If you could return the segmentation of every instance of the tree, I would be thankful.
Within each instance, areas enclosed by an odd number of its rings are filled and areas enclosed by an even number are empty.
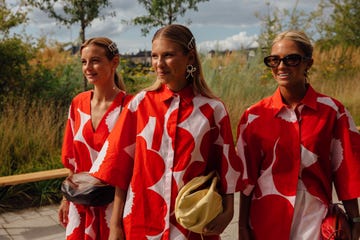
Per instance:
[[[17,11],[15,12],[11,12],[8,7],[5,1],[6,0],[0,0],[0,20],[1,18],[0,25],[0,32],[5,38],[9,33],[10,29],[19,25],[26,22],[27,20],[27,16],[26,18],[27,13],[23,11],[22,10],[21,8],[23,4],[22,3],[18,6],[17,7]]]
[[[23,78],[26,74],[29,68],[28,61],[32,57],[31,47],[23,42],[19,37],[14,37],[10,38],[9,35],[10,29],[19,25],[27,21],[26,12],[22,10],[23,4],[18,5],[15,11],[10,10],[11,6],[8,6],[4,0],[0,0],[0,37],[1,35],[0,44],[0,110],[5,97],[9,95],[12,92],[18,92],[23,89],[24,83]]]
[[[324,40],[331,44],[329,45],[334,45],[341,44],[345,46],[360,46],[360,17],[359,19],[360,11],[360,1],[356,0],[329,0],[330,6],[333,10],[332,14],[330,15],[330,19],[328,23],[325,28],[327,38]]]
[[[13,38],[11,39],[7,39],[0,42],[0,66],[1,64],[0,73],[0,95],[3,95],[12,91],[20,91],[25,81],[23,81],[26,72],[29,67],[28,60],[31,59],[31,50],[29,51],[30,48],[19,39],[17,38]]]
[[[292,10],[275,8],[272,8],[269,1],[266,3],[268,12],[264,17],[258,13],[254,15],[262,21],[262,27],[260,35],[258,41],[260,46],[264,48],[270,48],[272,41],[277,34],[283,31],[291,29],[294,30],[301,30],[307,33],[310,37],[314,35],[314,32],[310,32],[314,29],[312,22],[319,15],[314,13],[310,14],[305,13],[303,10],[298,10],[298,6],[299,0],[297,0]]]
[[[82,42],[86,41],[85,40],[85,29],[90,26],[92,21],[97,18],[103,18],[106,16],[100,16],[100,10],[109,6],[110,2],[107,0],[60,0],[62,1],[54,0],[29,0],[28,2],[32,5],[38,8],[47,13],[48,13],[49,17],[54,18],[59,22],[65,24],[66,26],[70,26],[78,22],[80,23],[80,37]],[[63,13],[58,10],[60,8],[55,8],[56,5],[61,5]],[[114,13],[110,14],[114,16]]]
[[[149,32],[151,28],[156,27],[168,25],[176,22],[179,16],[184,16],[187,10],[191,9],[195,11],[199,11],[198,10],[197,4],[201,2],[206,2],[210,0],[138,0],[139,3],[143,5],[148,13],[148,15],[140,16],[133,19],[129,21],[135,25],[140,25],[145,26],[141,30],[143,36],[146,36]]]
[[[80,23],[80,38],[82,42],[85,42],[85,29],[90,26],[92,21],[97,18],[103,18],[106,16],[99,16],[101,9],[109,6],[110,4],[109,0],[60,0],[62,1],[54,0],[27,0],[30,4],[48,13],[49,17],[54,18],[59,22],[64,24],[70,26],[78,22]],[[56,8],[56,4],[60,4],[63,12],[61,12]],[[87,87],[87,81],[88,80],[84,79],[84,89],[88,88]],[[111,13],[112,16],[116,13]]]

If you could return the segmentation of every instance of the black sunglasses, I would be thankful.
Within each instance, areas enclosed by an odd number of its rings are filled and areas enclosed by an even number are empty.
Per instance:
[[[281,61],[287,66],[293,67],[298,65],[302,62],[301,61],[310,59],[311,58],[300,56],[302,55],[296,54],[291,54],[281,58],[276,55],[271,55],[264,58],[264,61],[265,65],[271,68],[275,68],[279,66]]]

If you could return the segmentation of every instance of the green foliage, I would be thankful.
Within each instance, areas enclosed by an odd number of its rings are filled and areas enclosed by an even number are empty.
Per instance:
[[[18,10],[17,12],[12,13],[8,7],[5,1],[6,0],[0,0],[0,20],[1,18],[0,25],[0,34],[1,32],[5,38],[9,33],[10,29],[19,25],[26,22],[27,21],[26,12],[22,10],[21,11],[21,6],[17,6]]]
[[[262,29],[258,41],[261,47],[268,48],[271,44],[272,40],[280,32],[291,29],[304,31],[309,37],[315,40],[316,38],[317,46],[323,49],[329,49],[340,44],[346,46],[360,46],[360,18],[358,17],[360,13],[360,1],[356,0],[321,0],[317,7],[317,9],[308,14],[303,11],[298,11],[297,6],[299,0],[297,0],[292,10],[285,9],[273,8],[268,1],[267,3],[268,13],[264,17],[258,13],[254,14],[262,21]],[[330,15],[330,18],[326,18],[326,15]]]
[[[70,26],[74,24],[79,22],[81,27],[80,33],[80,37],[83,43],[85,40],[85,30],[91,23],[95,19],[99,17],[104,19],[104,16],[100,16],[100,9],[110,6],[110,1],[106,0],[65,0],[61,1],[53,0],[28,0],[29,4],[30,4],[38,8],[47,13],[48,13],[49,17],[53,18],[63,24]],[[61,5],[61,11],[59,11],[58,5]],[[113,16],[116,13],[112,13]]]
[[[0,41],[0,66],[1,64],[0,73],[0,97],[5,96],[8,94],[15,93],[22,94],[30,71],[30,66],[29,61],[34,57],[34,53],[33,49],[29,44],[22,42],[22,40],[18,38],[11,38]],[[0,104],[4,100],[0,99]]]
[[[82,90],[82,74],[80,65],[76,61],[72,61],[62,65],[58,65],[53,67],[49,67],[42,64],[38,64],[34,70],[30,79],[27,84],[26,92],[29,97],[34,98],[41,99],[47,101],[53,102],[65,107],[69,105],[73,97]]]
[[[145,37],[149,33],[150,29],[154,27],[158,27],[168,25],[176,22],[179,16],[184,16],[187,10],[191,10],[198,11],[197,4],[201,2],[205,2],[210,0],[149,0],[138,0],[139,4],[144,6],[148,14],[143,16],[137,17],[130,21],[136,25],[140,25],[145,26],[140,30]]]
[[[8,38],[0,42],[0,110],[8,95],[15,96],[28,96],[30,100],[36,98],[45,100],[56,100],[56,102],[64,106],[69,104],[73,96],[82,89],[81,83],[82,79],[81,67],[77,58],[65,58],[61,56],[49,56],[65,61],[54,64],[49,64],[48,60],[43,60],[41,54],[48,49],[41,46],[35,47],[29,44],[25,43],[19,38]]]
[[[121,58],[120,63],[120,69],[119,73],[122,77],[126,86],[126,91],[131,94],[133,94],[146,87],[150,85],[153,80],[153,79],[147,77],[147,74],[151,71],[151,67],[141,64],[137,64],[127,59]]]
[[[330,16],[329,20],[323,27],[325,34],[321,40],[321,44],[325,47],[329,48],[336,45],[341,44],[345,46],[360,46],[360,17],[359,19],[360,11],[360,2],[357,0],[329,0],[329,4],[323,6],[323,11],[330,7],[333,11]]]
[[[255,16],[260,19],[262,23],[262,27],[260,35],[258,41],[260,46],[264,48],[269,48],[271,45],[273,40],[277,34],[283,31],[291,29],[294,30],[300,30],[306,32],[310,38],[315,35],[314,28],[314,21],[319,17],[319,13],[314,12],[310,14],[305,13],[305,11],[297,9],[299,0],[297,0],[292,10],[286,9],[280,9],[276,7],[273,8],[269,2],[266,3],[268,9],[268,13],[264,16],[260,15],[259,13],[255,13]]]

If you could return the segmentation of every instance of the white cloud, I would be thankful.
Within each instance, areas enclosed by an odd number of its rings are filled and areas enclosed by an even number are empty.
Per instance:
[[[215,41],[205,41],[198,44],[198,50],[202,52],[212,50],[218,50],[222,51],[227,50],[234,50],[248,48],[253,48],[258,47],[258,42],[257,44],[256,40],[258,36],[257,35],[247,36],[247,32],[240,32],[239,34],[235,35],[234,35],[223,40]]]
[[[188,19],[193,23],[189,26],[195,37],[199,50],[217,49],[221,50],[242,48],[256,46],[255,38],[260,32],[260,20],[254,16],[256,12],[264,16],[268,11],[267,0],[211,0],[208,2],[201,2],[198,6],[198,11],[188,11],[183,18],[178,18],[178,23],[185,24]],[[91,25],[86,30],[86,38],[97,36],[106,36],[115,41],[118,45],[121,53],[130,52],[135,52],[139,50],[149,50],[151,47],[151,38],[155,30],[153,29],[147,37],[141,36],[140,26],[126,26],[121,20],[129,20],[137,16],[145,14],[145,10],[136,0],[123,0],[121,1],[112,1],[111,7],[102,10],[100,15],[106,15],[105,20],[94,20]],[[69,28],[56,23],[54,19],[49,19],[45,13],[35,9],[28,16],[30,20],[25,29],[26,33],[35,37],[40,37],[45,36],[49,39],[61,42],[76,42],[78,39],[80,28],[78,23]],[[295,0],[283,1],[273,1],[270,7],[285,8],[291,10],[294,8],[296,2],[298,2],[297,10],[314,10],[320,0],[305,0],[299,1]],[[22,0],[5,0],[15,6]],[[112,17],[108,16],[110,12],[115,12],[116,16]],[[20,31],[25,27],[18,27],[15,31]]]

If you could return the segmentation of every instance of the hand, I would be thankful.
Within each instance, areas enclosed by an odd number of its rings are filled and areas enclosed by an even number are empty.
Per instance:
[[[125,240],[125,237],[122,227],[114,226],[110,226],[110,232],[108,240]]]
[[[64,197],[60,204],[58,212],[58,219],[60,223],[63,227],[66,227],[68,223],[69,204],[68,199],[67,201]]]
[[[233,216],[233,213],[231,212],[223,212],[218,215],[209,223],[205,226],[203,230],[203,234],[204,236],[213,235],[220,235],[225,229],[231,221]]]
[[[126,196],[126,191],[116,187],[114,201],[112,213],[110,221],[110,232],[108,240],[125,240],[125,236],[123,228],[122,219]]]

